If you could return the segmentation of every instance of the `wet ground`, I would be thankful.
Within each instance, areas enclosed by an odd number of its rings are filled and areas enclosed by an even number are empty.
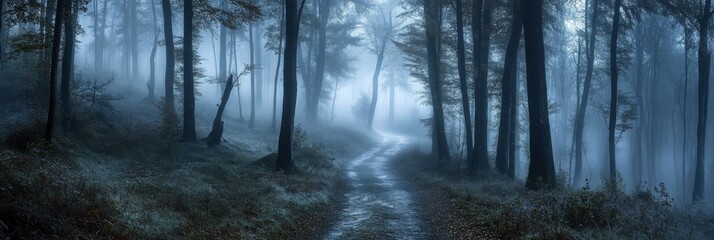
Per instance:
[[[397,136],[385,136],[381,143],[369,151],[348,163],[345,169],[347,176],[347,182],[348,186],[345,194],[343,207],[338,214],[339,216],[327,235],[325,239],[428,239],[433,238],[420,219],[411,191],[412,187],[409,182],[395,174],[390,164],[398,154],[406,149],[411,144],[408,138]]]

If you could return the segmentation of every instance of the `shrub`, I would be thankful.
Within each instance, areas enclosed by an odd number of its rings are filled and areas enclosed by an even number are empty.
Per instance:
[[[10,133],[5,140],[4,144],[6,149],[22,152],[28,152],[30,145],[34,142],[41,138],[41,133],[39,124],[35,124],[35,126],[27,127],[14,132]]]

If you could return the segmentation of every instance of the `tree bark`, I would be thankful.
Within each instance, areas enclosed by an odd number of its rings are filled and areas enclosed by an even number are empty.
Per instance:
[[[100,13],[97,5],[99,0],[95,1],[95,26],[94,30],[95,38],[95,72],[98,74],[104,72],[104,47],[105,39],[104,30],[106,26],[107,4],[108,6],[107,0],[103,1],[101,13],[101,21],[100,18]]]
[[[615,136],[617,125],[617,119],[618,109],[617,105],[618,89],[618,77],[617,54],[617,45],[619,29],[621,0],[615,0],[610,46],[610,59],[611,93],[609,124],[608,132],[609,134],[609,174],[610,186],[614,191],[617,187],[616,156],[616,136]]]
[[[255,43],[254,47],[255,61],[256,68],[254,70],[256,75],[255,82],[256,86],[255,88],[256,98],[256,102],[257,106],[262,106],[263,100],[263,77],[262,70],[263,66],[262,51],[263,47],[262,40],[262,25],[258,21],[255,29],[254,39]]]
[[[138,19],[137,14],[137,0],[128,0],[132,3],[131,12],[132,20],[132,24],[130,25],[131,29],[131,48],[132,54],[131,52],[132,58],[132,74],[133,78],[137,80],[140,79],[139,74],[139,62],[138,58],[139,53],[138,48],[138,27],[137,29],[138,24],[137,19]]]
[[[158,46],[159,30],[157,25],[157,21],[154,1],[152,0],[150,4],[151,4],[154,32],[154,38],[150,55],[150,71],[149,82],[147,83],[148,95],[147,100],[149,103],[153,103],[155,99],[155,93],[154,95],[155,85],[155,63],[156,53]]]
[[[195,100],[194,87],[193,64],[193,5],[193,1],[184,1],[184,37],[183,39],[184,43],[183,48],[184,86],[184,113],[183,118],[184,122],[183,133],[183,140],[186,142],[193,142],[196,140],[195,119]]]
[[[643,72],[644,58],[644,34],[642,28],[642,22],[640,22],[636,28],[635,45],[635,59],[636,63],[635,70],[636,77],[635,90],[635,96],[638,108],[637,109],[639,118],[634,130],[634,134],[633,143],[634,145],[632,157],[632,167],[633,183],[637,186],[641,185],[643,164],[642,157],[642,138],[644,122],[642,116],[644,116],[644,105],[642,93],[642,88],[644,76]]]
[[[583,90],[579,106],[577,110],[575,122],[575,153],[576,157],[574,175],[574,186],[578,186],[581,179],[582,173],[583,149],[583,134],[585,121],[585,117],[593,75],[594,63],[594,52],[596,44],[595,44],[597,32],[597,24],[599,13],[598,0],[593,0],[591,6],[593,13],[591,19],[589,34],[589,38],[587,46],[587,66],[585,79],[583,85]]]
[[[683,130],[682,132],[683,136],[682,141],[682,185],[683,199],[686,199],[686,182],[687,176],[686,178],[687,143],[688,137],[687,104],[687,95],[689,79],[689,50],[691,46],[689,43],[689,40],[691,36],[691,30],[687,27],[686,22],[683,23],[684,33],[684,76],[684,87],[682,91],[683,100],[681,105],[682,125]]]
[[[393,74],[395,73],[390,73],[392,74],[390,78],[389,87],[389,123],[392,127],[394,125],[395,105],[395,82],[396,80]]]
[[[55,16],[53,39],[52,44],[51,57],[49,85],[50,85],[49,100],[49,106],[45,132],[45,140],[51,143],[52,141],[54,126],[56,102],[56,78],[59,59],[62,32],[63,14],[65,7],[65,0],[57,0],[57,4]]]
[[[464,36],[463,9],[463,0],[456,0],[456,7],[457,29],[457,50],[458,66],[460,89],[461,94],[465,136],[466,138],[466,159],[473,159],[473,139],[472,124],[470,108],[470,100],[468,90],[468,83],[466,69],[465,43]],[[392,83],[389,90],[393,93],[394,84]],[[393,119],[393,110],[390,110],[390,119]],[[391,97],[393,101],[393,94]],[[393,102],[389,103],[393,105]]]
[[[281,171],[287,173],[294,172],[292,141],[294,126],[295,109],[297,96],[297,74],[296,70],[297,66],[297,52],[299,19],[298,17],[297,0],[285,0],[286,39],[285,53],[283,73],[283,79],[284,91],[281,128],[279,136],[278,147],[278,151],[276,165],[276,171]]]
[[[385,53],[387,44],[390,38],[386,37],[381,40],[380,45],[377,54],[377,60],[372,80],[372,95],[370,104],[369,115],[368,119],[367,124],[368,129],[373,129],[373,123],[375,115],[378,98],[379,90],[379,76],[381,71]]]
[[[439,71],[440,60],[438,59],[437,44],[437,37],[440,33],[440,27],[438,23],[438,15],[441,9],[440,2],[436,1],[424,0],[424,9],[428,67],[429,87],[431,96],[433,116],[432,121],[432,128],[434,132],[438,154],[439,166],[442,167],[444,163],[450,160],[450,154],[448,148],[445,131],[445,125],[442,98],[442,84]]]
[[[170,0],[162,0],[162,9],[164,21],[163,20],[164,30],[164,36],[166,48],[166,56],[165,81],[165,100],[168,105],[173,112],[175,110],[174,105],[174,87],[175,61],[175,50],[173,38],[173,33],[172,18]]]
[[[518,50],[521,37],[522,25],[520,0],[514,0],[513,5],[514,14],[513,16],[511,34],[506,51],[502,83],[501,116],[500,115],[499,132],[497,145],[496,164],[496,168],[498,172],[504,175],[508,175],[511,159],[510,151],[512,131],[515,131],[513,124],[513,120],[516,116],[512,115],[516,104],[515,100],[517,88],[516,81]]]
[[[529,172],[526,183],[526,187],[533,190],[545,187],[553,186],[555,182],[555,172],[553,159],[548,108],[545,63],[545,55],[543,37],[543,0],[528,0],[523,2],[522,11],[523,15],[525,47],[526,54],[529,116],[530,130],[530,153],[531,161],[529,167]]]
[[[478,44],[474,44],[475,48],[474,54],[479,56],[474,63],[477,68],[475,83],[476,94],[475,95],[475,109],[474,152],[474,163],[472,171],[488,171],[490,167],[488,152],[488,70],[489,62],[491,26],[492,22],[493,1],[485,0],[478,0],[484,3],[474,9],[482,8],[481,14],[475,14],[481,19],[479,39]]]
[[[712,15],[711,4],[711,0],[706,0],[704,8],[701,13],[699,21],[699,37],[698,62],[699,66],[698,101],[697,145],[697,157],[696,161],[694,185],[692,201],[700,201],[704,199],[704,159],[705,147],[706,127],[708,107],[709,84],[710,64],[710,54],[708,46],[708,33],[709,21]]]
[[[212,130],[207,137],[202,140],[206,141],[208,146],[212,146],[219,145],[222,140],[222,136],[224,128],[224,121],[222,121],[222,117],[231,92],[234,85],[233,82],[233,76],[231,75],[227,80],[226,84],[216,116],[213,122]]]
[[[312,89],[311,98],[308,107],[308,120],[313,122],[317,121],[318,110],[324,79],[325,71],[326,49],[326,44],[327,38],[326,33],[332,7],[333,0],[321,0],[320,3],[319,13],[320,25],[318,32],[318,42],[316,60],[315,58],[316,65],[316,69],[314,81],[312,84]]]
[[[278,51],[277,61],[275,75],[273,93],[273,101],[272,118],[271,130],[275,133],[277,124],[276,121],[277,97],[278,79],[280,67],[281,60],[281,56],[283,51],[283,45],[285,22],[285,6],[283,3],[283,8],[281,12],[280,25],[280,29]]]
[[[220,89],[223,90],[227,83],[222,82],[223,79],[226,79],[227,71],[226,72],[227,64],[226,50],[227,46],[227,28],[222,24],[220,24],[219,37],[219,51],[218,64],[219,62],[218,69],[218,76]]]
[[[249,122],[249,128],[253,129],[255,126],[255,113],[256,91],[255,71],[254,54],[255,50],[254,45],[253,26],[252,22],[249,26],[249,48],[250,54],[251,76],[251,89],[250,87],[251,95],[251,101],[250,110],[251,112]]]
[[[75,40],[76,17],[78,8],[77,3],[70,0],[67,5],[67,9],[65,10],[68,20],[64,22],[64,28],[65,34],[64,47],[62,59],[62,69],[60,87],[60,96],[62,109],[61,126],[65,131],[70,131],[70,126],[71,112],[72,108],[71,103],[71,90],[70,86],[72,78],[74,64]]]

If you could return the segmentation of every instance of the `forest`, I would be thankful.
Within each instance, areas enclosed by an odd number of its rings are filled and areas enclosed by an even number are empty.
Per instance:
[[[0,240],[9,239],[714,239],[714,118],[708,117],[710,85],[714,19],[712,0],[0,0]]]

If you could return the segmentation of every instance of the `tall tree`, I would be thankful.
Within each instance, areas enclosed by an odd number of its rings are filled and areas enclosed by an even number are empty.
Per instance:
[[[251,76],[251,85],[250,89],[251,95],[250,117],[249,122],[249,128],[254,128],[255,124],[255,109],[256,93],[255,66],[254,59],[255,47],[254,49],[253,23],[249,23],[249,48],[250,54]]]
[[[471,160],[470,169],[472,173],[476,171],[486,171],[490,168],[488,152],[488,71],[490,47],[490,38],[492,27],[492,14],[494,1],[484,0],[474,0],[475,4],[473,8],[472,29],[474,29],[474,57],[475,77],[474,81],[475,85],[475,119],[473,160]]]
[[[612,27],[610,46],[610,59],[611,93],[609,120],[609,126],[608,130],[609,136],[609,169],[610,187],[616,188],[617,184],[616,161],[616,153],[615,149],[616,145],[616,138],[615,134],[617,126],[618,104],[617,106],[618,96],[618,77],[617,54],[618,45],[617,44],[620,25],[620,8],[622,3],[621,0],[615,0]]]
[[[73,75],[75,44],[75,32],[77,20],[79,3],[72,0],[70,0],[67,5],[66,13],[67,21],[64,22],[64,28],[65,34],[64,47],[62,61],[62,69],[60,87],[60,95],[62,115],[60,123],[62,128],[65,130],[69,130],[70,126],[71,112],[72,108],[70,99],[71,95],[70,85]]]
[[[555,182],[555,172],[553,158],[552,147],[548,109],[548,101],[546,81],[545,60],[545,56],[543,36],[543,0],[527,0],[522,2],[522,8],[527,71],[527,87],[528,97],[530,144],[530,158],[529,171],[526,183],[526,187],[533,190],[548,186],[552,186]]]
[[[165,100],[168,105],[173,112],[174,109],[174,95],[173,91],[175,68],[175,49],[173,39],[173,27],[172,23],[171,0],[162,0],[162,5],[164,32],[164,39],[166,46],[166,56],[165,79]]]
[[[219,72],[218,77],[219,85],[221,90],[224,90],[226,83],[223,82],[227,75],[227,47],[227,27],[223,24],[219,23],[219,43],[218,72]]]
[[[470,100],[468,90],[468,84],[466,68],[466,64],[464,31],[463,14],[463,0],[456,0],[456,5],[457,41],[457,52],[460,90],[462,101],[462,106],[464,119],[464,128],[466,140],[466,159],[470,161],[473,157],[473,137],[470,107]],[[393,93],[394,89],[394,83],[392,82],[389,90]],[[390,120],[393,116],[393,112],[390,111]]]
[[[148,95],[146,99],[149,103],[153,103],[155,98],[154,89],[155,91],[155,62],[156,54],[158,46],[159,30],[157,24],[157,20],[156,13],[155,4],[154,0],[150,2],[152,14],[152,22],[154,33],[154,37],[152,45],[152,49],[150,55],[150,71],[149,80],[147,83]]]
[[[369,32],[371,44],[370,50],[376,55],[377,59],[372,79],[372,93],[369,110],[369,115],[367,121],[367,126],[369,129],[373,129],[373,121],[374,121],[377,104],[379,91],[379,78],[383,65],[387,45],[390,43],[395,26],[394,25],[391,6],[382,5],[379,16],[375,16],[369,24],[370,26]],[[384,8],[389,8],[386,13]]]
[[[276,165],[276,171],[282,171],[286,173],[290,173],[294,172],[292,141],[293,140],[294,122],[297,93],[297,50],[299,27],[299,13],[304,5],[305,0],[303,1],[299,11],[297,5],[297,0],[285,0],[285,28],[286,26],[285,52],[283,72],[283,85],[284,89],[281,127],[278,142],[278,149]]]
[[[276,69],[275,73],[273,91],[273,101],[272,122],[271,127],[272,131],[276,131],[276,120],[277,98],[277,89],[281,58],[283,51],[283,44],[285,29],[284,31],[285,25],[285,13],[284,4],[282,4],[280,21],[279,28],[280,33],[279,34],[279,38]]]
[[[496,165],[498,172],[504,175],[508,175],[513,156],[510,151],[511,143],[515,139],[511,139],[512,133],[516,131],[514,110],[517,106],[516,98],[517,86],[516,80],[517,72],[518,49],[520,44],[521,34],[523,27],[521,12],[520,0],[513,0],[513,15],[511,33],[508,43],[504,64],[504,69],[502,79],[502,89],[500,118],[498,140],[497,144]]]
[[[105,39],[104,30],[106,26],[106,19],[107,13],[108,1],[102,1],[102,7],[100,11],[99,4],[100,0],[95,0],[93,5],[94,7],[94,13],[93,22],[95,47],[94,51],[94,61],[95,73],[101,73],[104,69],[104,47]]]
[[[600,9],[598,5],[599,0],[591,0],[592,15],[590,19],[588,34],[586,60],[587,62],[585,79],[583,83],[583,90],[576,113],[575,122],[575,129],[574,133],[575,139],[575,156],[574,185],[578,186],[582,175],[583,149],[583,136],[585,121],[585,116],[589,98],[592,80],[593,78],[595,50],[596,44],[597,26]]]
[[[50,87],[49,91],[49,103],[48,116],[45,131],[45,141],[52,142],[55,118],[56,98],[56,78],[59,59],[62,30],[61,32],[65,8],[65,0],[57,0],[57,4],[55,16],[51,55],[49,86]]]
[[[255,63],[256,68],[254,69],[256,77],[255,78],[255,83],[256,103],[258,106],[262,106],[263,94],[263,76],[262,72],[263,64],[262,52],[263,48],[262,39],[262,30],[261,32],[262,26],[261,21],[256,21],[254,27],[254,35],[255,47],[254,49],[255,59],[254,65]]]
[[[692,198],[693,201],[701,201],[704,197],[704,159],[708,106],[709,86],[710,64],[710,55],[708,43],[709,39],[709,21],[712,15],[711,0],[705,0],[703,9],[700,2],[699,30],[699,44],[698,55],[699,63],[698,103],[697,139],[697,145],[694,187]]]
[[[709,47],[709,26],[712,15],[712,0],[699,1],[665,0],[657,0],[670,14],[682,19],[687,24],[697,31],[699,37],[698,42],[698,103],[697,136],[695,174],[692,196],[692,201],[701,201],[704,197],[704,161],[705,147],[706,129],[708,109],[709,87],[710,63],[711,63]]]
[[[183,131],[183,140],[187,142],[192,142],[196,140],[195,119],[195,103],[194,82],[193,59],[193,1],[184,1],[184,25],[183,48],[183,71],[184,76],[183,80],[184,100],[184,113],[183,118],[184,122]]]
[[[426,36],[429,88],[431,97],[432,109],[432,122],[433,140],[437,149],[440,166],[451,159],[446,138],[444,112],[442,99],[442,89],[443,85],[440,75],[440,62],[437,44],[437,36],[441,35],[439,20],[439,15],[442,7],[440,1],[424,0],[424,21]]]
[[[639,116],[644,116],[644,103],[642,94],[644,78],[644,37],[643,23],[641,20],[637,25],[635,29],[635,97]],[[644,122],[640,119],[634,129],[634,136],[632,142],[634,144],[632,158],[632,172],[633,182],[636,186],[641,184],[642,176],[643,158],[642,160],[643,140],[642,136]]]
[[[315,69],[315,74],[310,95],[312,95],[307,107],[308,119],[312,121],[316,121],[320,98],[325,75],[327,31],[327,26],[329,22],[331,13],[333,6],[333,0],[319,0],[319,22],[317,48],[317,53],[315,61],[316,64]]]

